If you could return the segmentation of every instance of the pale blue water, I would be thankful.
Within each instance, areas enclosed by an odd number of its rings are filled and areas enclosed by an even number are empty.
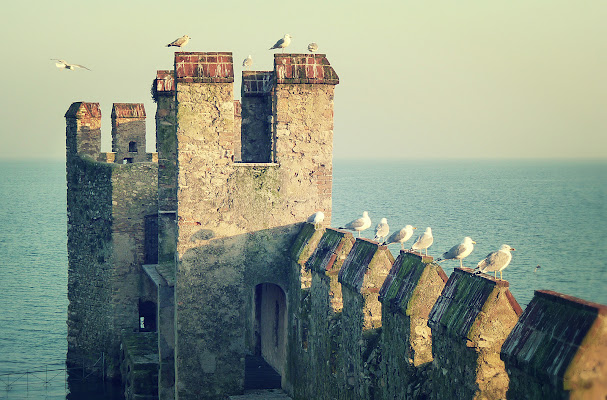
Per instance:
[[[607,162],[518,161],[514,162],[465,161],[365,162],[336,161],[334,165],[333,226],[344,224],[368,210],[375,225],[385,216],[393,230],[410,223],[418,228],[416,235],[431,225],[436,240],[428,252],[436,258],[467,235],[478,242],[474,252],[465,260],[465,265],[473,266],[488,253],[506,243],[516,248],[512,262],[504,274],[516,299],[524,307],[532,297],[534,289],[550,289],[607,305]],[[64,379],[53,379],[47,388],[40,383],[46,373],[29,376],[28,391],[24,389],[23,376],[13,375],[11,379],[19,378],[10,391],[6,391],[6,373],[38,369],[63,367],[67,350],[66,335],[67,294],[66,207],[65,165],[63,161],[49,162],[0,162],[0,305],[0,399],[38,398],[65,399]],[[448,274],[460,263],[446,260],[442,265]],[[70,395],[70,399],[94,397],[90,394]],[[373,237],[371,228],[362,236]],[[537,264],[543,267],[536,273],[532,272]],[[99,399],[104,397],[103,392],[96,390]],[[391,248],[396,256],[399,247],[395,246]]]
[[[533,296],[533,291],[539,289],[553,290],[607,305],[607,161],[584,162],[568,161],[425,161],[375,163],[371,162],[336,162],[334,166],[332,226],[340,226],[361,215],[364,210],[368,210],[374,225],[362,235],[373,239],[375,227],[382,217],[387,217],[392,232],[409,224],[418,227],[408,245],[430,225],[435,241],[428,251],[436,258],[469,235],[477,244],[474,251],[464,262],[464,266],[473,267],[489,253],[505,243],[515,248],[512,262],[504,272],[504,279],[510,281],[510,289],[523,309]],[[448,260],[441,264],[449,275],[460,262]],[[391,249],[395,256],[401,247],[392,244]],[[537,273],[533,272],[537,264],[541,266]]]

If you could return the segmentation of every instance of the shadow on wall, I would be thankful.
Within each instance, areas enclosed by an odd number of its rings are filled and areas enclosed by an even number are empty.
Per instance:
[[[184,388],[180,395],[206,396],[208,390],[219,391],[223,393],[239,393],[244,385],[245,354],[262,356],[282,376],[286,369],[287,335],[287,289],[290,279],[289,248],[299,230],[300,224],[292,224],[233,236],[215,238],[216,232],[206,228],[192,232],[190,242],[197,242],[197,246],[186,250],[179,262],[175,276],[176,310],[176,366],[179,378],[178,387]]]

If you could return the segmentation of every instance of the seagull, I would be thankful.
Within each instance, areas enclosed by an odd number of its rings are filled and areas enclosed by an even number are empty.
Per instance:
[[[413,230],[417,228],[410,225],[407,225],[399,231],[394,232],[382,245],[388,245],[394,243],[400,243],[403,250],[404,250],[404,242],[410,239],[413,234]]]
[[[386,218],[382,218],[379,224],[376,226],[375,231],[375,236],[374,240],[378,241],[383,238],[384,239],[386,238],[389,233],[389,226]]]
[[[465,237],[462,243],[452,247],[451,249],[444,253],[443,252],[442,258],[440,258],[436,261],[438,262],[450,259],[459,259],[460,263],[460,267],[463,267],[462,259],[468,256],[473,251],[475,242],[469,237]]]
[[[430,227],[427,227],[424,233],[417,238],[415,242],[410,249],[415,250],[425,250],[425,254],[427,257],[427,248],[431,246],[433,242],[433,238],[432,231]]]
[[[307,222],[314,223],[314,224],[316,230],[318,228],[316,227],[324,221],[324,213],[321,211],[317,211],[317,212],[310,216],[307,220]]]
[[[284,52],[284,48],[288,47],[290,44],[292,38],[289,34],[285,34],[283,38],[278,40],[270,49],[270,50],[275,49],[282,49],[283,54]]]
[[[371,220],[368,215],[368,211],[364,211],[362,217],[354,220],[350,222],[344,226],[338,229],[344,229],[356,231],[358,232],[358,237],[360,237],[360,232],[367,229],[371,226]]]
[[[181,37],[166,45],[166,47],[170,47],[172,46],[176,47],[180,47],[180,48],[186,45],[190,39],[191,38],[187,35],[185,35]]]
[[[314,52],[318,51],[318,47],[317,43],[313,42],[308,45],[308,51],[312,53],[316,53]]]
[[[242,65],[248,69],[248,67],[252,66],[253,62],[251,55],[247,55],[249,56],[244,60]]]
[[[511,252],[516,250],[507,244],[503,244],[499,250],[488,254],[485,259],[479,262],[475,269],[479,269],[478,273],[483,273],[493,271],[495,279],[497,279],[496,276],[497,271],[501,272],[500,273],[500,280],[502,280],[502,272],[509,264],[512,258]]]
[[[58,68],[63,69],[74,70],[77,68],[82,68],[90,71],[90,69],[84,66],[77,64],[73,64],[69,63],[64,60],[60,59],[50,59],[57,61],[55,64]]]

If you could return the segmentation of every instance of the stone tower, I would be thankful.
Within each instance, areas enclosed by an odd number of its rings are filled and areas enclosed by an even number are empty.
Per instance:
[[[298,224],[319,209],[326,214],[325,222],[330,224],[333,126],[333,94],[339,79],[323,55],[276,54],[273,72],[245,73],[242,103],[242,159],[249,162],[235,162],[233,65],[231,53],[184,53],[175,54],[176,209],[177,213],[175,291],[175,352],[176,392],[180,399],[213,398],[223,393],[239,393],[244,385],[244,354],[259,351],[283,376],[287,369],[286,356],[287,329],[285,292],[289,279],[290,263],[287,250],[298,231]],[[260,329],[261,321],[269,314],[276,325],[269,333]]]
[[[101,153],[101,113],[98,103],[77,102],[72,104],[66,114],[66,151],[68,232],[68,362],[89,367],[102,357],[105,361],[106,373],[109,377],[117,376],[121,330],[131,331],[140,327],[140,305],[152,299],[146,297],[148,283],[141,271],[141,265],[145,263],[146,215],[157,215],[157,163],[152,161],[153,154],[134,154],[145,150],[145,141],[138,152],[131,152],[134,162],[122,165],[123,148],[117,153]],[[137,140],[146,134],[142,123],[138,122],[121,132],[122,118],[130,114],[124,109],[137,110],[139,119],[146,114],[142,105],[114,105],[114,113],[117,129],[114,135],[117,143]],[[154,236],[156,232],[148,232],[147,236]]]

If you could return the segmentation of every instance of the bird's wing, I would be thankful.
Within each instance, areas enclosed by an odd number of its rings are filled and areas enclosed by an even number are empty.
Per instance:
[[[504,252],[500,251],[496,251],[487,255],[487,257],[482,261],[478,265],[482,272],[489,271],[497,271],[501,268],[508,263],[509,259],[508,254]],[[484,263],[483,267],[481,267],[481,263]]]
[[[355,220],[354,220],[347,224],[345,226],[346,229],[352,229],[359,228],[365,225],[365,221],[364,218],[359,218]]]
[[[76,67],[85,69],[90,71],[90,69],[84,66],[77,64],[71,64],[71,65]]]
[[[275,49],[280,48],[280,46],[284,43],[284,39],[280,39],[269,49]]]

